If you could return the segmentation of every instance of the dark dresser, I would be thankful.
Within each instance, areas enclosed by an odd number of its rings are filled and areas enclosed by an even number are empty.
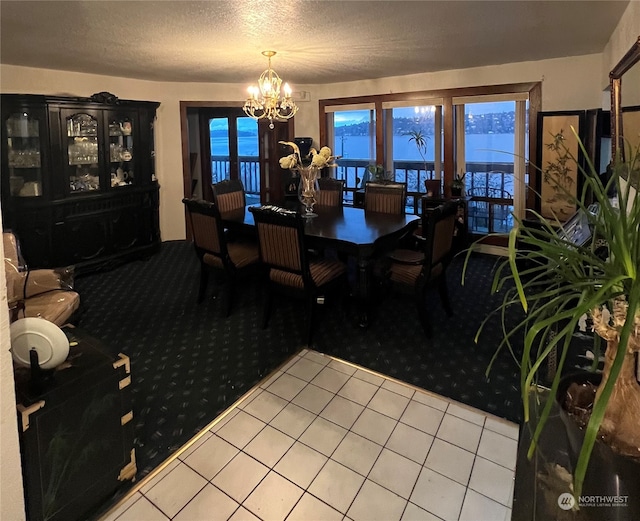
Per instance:
[[[33,379],[29,368],[16,368],[15,376],[18,419],[27,515],[30,521],[50,520],[71,521],[84,519],[107,500],[120,487],[135,479],[136,467],[133,439],[133,414],[131,400],[131,378],[129,358],[123,354],[113,355],[100,342],[79,329],[64,327],[64,331],[71,343],[67,361],[38,381]]]

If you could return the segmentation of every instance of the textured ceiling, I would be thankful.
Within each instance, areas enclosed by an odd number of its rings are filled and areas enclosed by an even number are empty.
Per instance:
[[[629,1],[369,1],[243,0],[198,2],[182,1],[1,1],[0,6],[0,57],[1,63],[162,81],[243,83],[253,81],[267,65],[261,51],[271,49],[278,52],[271,65],[285,80],[299,84],[320,84],[446,70],[602,52]]]

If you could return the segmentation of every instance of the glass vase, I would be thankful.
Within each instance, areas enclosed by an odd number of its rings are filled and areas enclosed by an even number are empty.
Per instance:
[[[298,187],[298,198],[303,206],[304,209],[303,216],[309,218],[317,216],[313,211],[313,207],[316,202],[316,194],[318,190],[318,185],[317,181],[319,176],[320,171],[316,166],[311,165],[299,169],[300,181]]]

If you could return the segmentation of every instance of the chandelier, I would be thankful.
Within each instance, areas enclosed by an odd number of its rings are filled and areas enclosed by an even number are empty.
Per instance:
[[[276,51],[263,51],[262,54],[268,58],[268,69],[261,74],[258,82],[258,86],[249,86],[249,96],[244,104],[243,109],[248,116],[257,120],[262,119],[269,119],[269,129],[274,129],[273,119],[277,120],[288,119],[294,116],[299,109],[291,97],[292,93],[290,86],[286,83],[282,86],[282,81],[276,72],[271,69],[271,57],[275,55]],[[281,94],[281,85],[282,87],[282,97]]]

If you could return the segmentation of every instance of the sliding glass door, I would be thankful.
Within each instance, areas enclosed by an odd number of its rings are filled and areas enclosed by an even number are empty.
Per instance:
[[[259,157],[259,141],[258,122],[252,118],[246,117],[241,109],[229,108],[214,108],[201,112],[201,139],[203,154],[203,166],[204,178],[211,183],[216,183],[226,179],[240,179],[244,185],[248,203],[260,201],[261,173]]]
[[[437,197],[444,193],[443,180],[443,108],[441,99],[430,99],[428,100],[414,100],[410,102],[383,102],[384,132],[385,170],[391,173],[394,180],[407,183],[407,212],[420,213],[420,198],[427,193]],[[426,180],[430,183],[427,189]]]
[[[341,156],[333,175],[337,178],[345,181],[345,202],[353,203],[364,188],[364,182],[367,177],[367,166],[376,164],[376,113],[372,104],[357,105],[336,107],[328,107],[326,111],[327,121],[328,144],[335,155]]]
[[[470,232],[479,235],[494,233],[507,233],[514,224],[513,214],[522,216],[518,208],[525,198],[522,192],[527,151],[523,149],[526,131],[522,116],[526,111],[525,101],[506,100],[504,96],[496,97],[496,101],[488,101],[486,95],[475,100],[473,97],[454,99],[456,126],[456,175],[463,178],[466,195],[469,199],[468,222]]]
[[[535,123],[541,103],[540,82],[389,94],[320,100],[320,110],[326,115],[320,127],[320,139],[330,142],[336,153],[345,156],[338,161],[337,177],[346,180],[347,190],[356,195],[345,200],[357,202],[368,164],[380,165],[390,178],[408,183],[406,212],[420,214],[423,195],[434,196],[439,191],[442,198],[452,197],[458,176],[464,179],[464,196],[468,204],[470,232],[475,236],[508,232],[514,225],[514,217],[525,218],[525,208],[536,208],[535,186],[538,179],[537,172],[527,172],[529,149],[536,149]],[[529,132],[529,118],[534,128]],[[492,237],[489,242],[502,243]]]

